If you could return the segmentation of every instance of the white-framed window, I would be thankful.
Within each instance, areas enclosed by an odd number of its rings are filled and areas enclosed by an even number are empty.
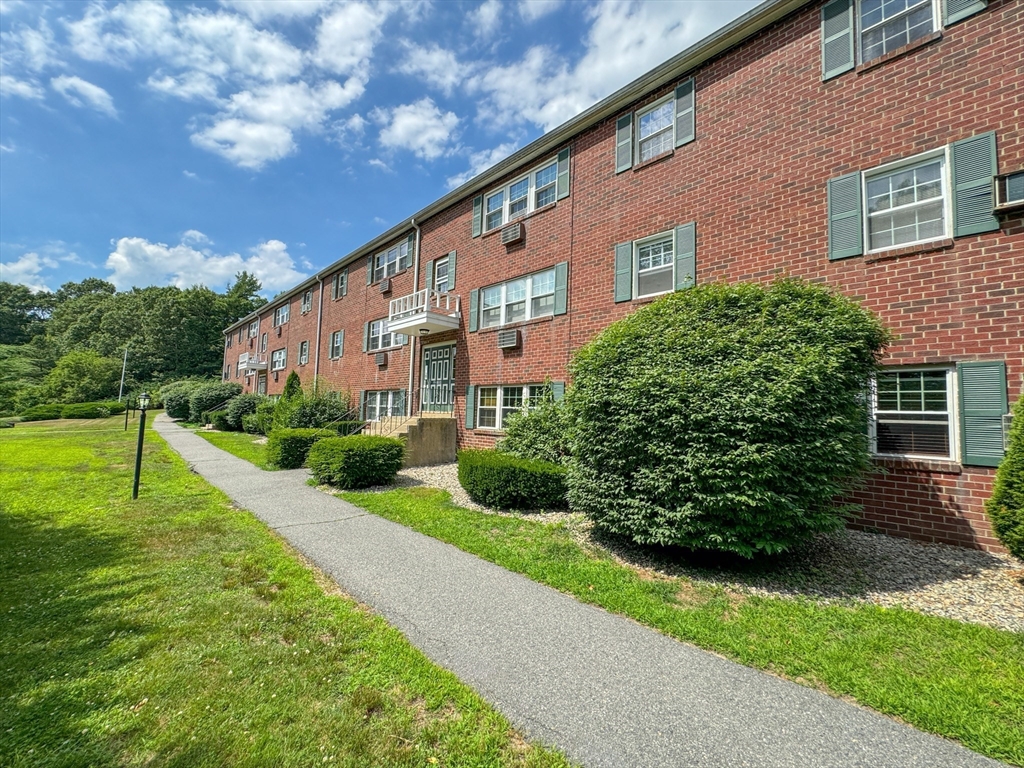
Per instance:
[[[275,371],[284,369],[287,364],[287,350],[283,348],[283,349],[274,350],[271,355],[271,370]]]
[[[260,339],[260,353],[266,353],[268,346],[268,333],[264,332]]]
[[[238,332],[238,341],[240,344],[243,340],[244,336],[244,331],[245,329],[243,327],[239,327]]]
[[[308,363],[309,353],[309,341],[303,341],[299,343],[298,352],[298,365],[304,365]]]
[[[313,293],[312,288],[303,293],[301,300],[301,308],[300,310],[302,314],[308,313],[312,308],[312,303]]]
[[[636,122],[636,152],[637,162],[643,162],[669,151],[674,147],[675,101],[674,97],[670,96],[637,113]]]
[[[284,324],[289,321],[290,313],[290,304],[285,304],[275,309],[273,324],[276,327]]]
[[[405,412],[405,390],[392,390],[388,391],[369,391],[365,393],[364,406],[364,418],[369,421],[376,421],[383,417],[390,416],[403,416]]]
[[[480,290],[480,324],[482,328],[494,327],[554,314],[555,270],[553,268]]]
[[[249,325],[248,334],[249,338],[254,338],[258,336],[259,332],[259,319],[252,321]]]
[[[231,348],[233,339],[232,334],[228,334],[226,337],[225,344],[225,348]]]
[[[941,28],[939,0],[857,0],[860,58],[861,62],[868,62],[927,35]]]
[[[407,240],[375,256],[374,261],[374,283],[408,268],[411,262],[411,256],[409,250],[409,241]]]
[[[674,232],[670,231],[634,242],[634,296],[638,298],[662,294],[674,290],[675,282]]]
[[[229,380],[231,375],[231,366],[229,363],[225,368],[223,376],[223,380]]]
[[[951,219],[947,153],[944,149],[868,171],[863,174],[865,243],[869,252],[927,242],[948,237]]]
[[[884,456],[901,456],[951,460],[957,456],[956,435],[956,371],[953,367],[931,368],[901,368],[879,372],[872,383],[870,396],[871,415],[870,432],[873,453]]]
[[[479,387],[477,391],[477,426],[486,429],[503,429],[505,421],[510,414],[536,407],[550,390],[548,386],[540,384],[530,385],[511,385]]]
[[[334,275],[332,279],[332,300],[336,300],[347,295],[348,281],[348,270],[347,268]]]
[[[449,259],[447,256],[434,261],[434,284],[430,287],[437,292],[444,293],[449,290]]]
[[[396,333],[392,333],[388,331],[388,326],[387,319],[369,322],[367,341],[367,351],[374,351],[403,345],[406,341],[405,335]]]
[[[558,162],[556,157],[551,159],[500,189],[492,191],[484,196],[484,231],[489,231],[546,205],[555,202],[557,193],[556,186],[558,171]]]
[[[329,346],[329,358],[336,359],[342,357],[343,353],[344,337],[344,330],[339,330],[334,332],[330,335]]]

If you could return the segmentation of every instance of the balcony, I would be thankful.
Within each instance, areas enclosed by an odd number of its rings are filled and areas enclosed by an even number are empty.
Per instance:
[[[460,297],[449,293],[442,293],[427,288],[415,293],[391,300],[388,323],[388,331],[396,333],[424,335],[457,329],[461,318],[461,304]]]
[[[239,356],[237,367],[239,371],[266,371],[268,366],[266,359],[260,360],[256,354],[244,353]]]

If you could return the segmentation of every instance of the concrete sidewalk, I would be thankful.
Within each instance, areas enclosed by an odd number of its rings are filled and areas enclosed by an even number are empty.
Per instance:
[[[158,416],[154,427],[202,476],[270,526],[334,578],[345,591],[374,608],[430,658],[469,684],[533,739],[555,746],[588,768],[768,766],[870,768],[896,767],[949,768],[1002,765],[958,746],[812,690],[742,666],[671,639],[623,617],[612,615],[440,542],[383,519],[306,485],[307,471],[265,472]]]

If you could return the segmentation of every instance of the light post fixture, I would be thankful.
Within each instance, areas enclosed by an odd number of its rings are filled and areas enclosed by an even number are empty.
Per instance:
[[[146,416],[146,411],[150,403],[150,396],[145,391],[138,396],[138,404],[140,411],[140,418],[136,457],[135,466],[132,499],[134,500],[138,498],[142,454]]]

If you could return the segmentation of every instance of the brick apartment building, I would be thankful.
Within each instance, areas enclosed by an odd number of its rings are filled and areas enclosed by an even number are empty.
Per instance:
[[[983,510],[1002,451],[1008,405],[1021,391],[1024,367],[1024,1],[1014,0],[769,0],[338,261],[226,330],[224,376],[252,391],[279,393],[290,370],[354,393],[368,421],[395,414],[450,413],[457,423],[457,446],[493,446],[508,412],[524,407],[547,381],[561,394],[571,354],[605,327],[665,292],[713,281],[768,281],[785,274],[831,285],[876,312],[897,336],[872,387],[870,435],[880,471],[859,495],[865,511],[856,524],[914,538],[998,550]]]

